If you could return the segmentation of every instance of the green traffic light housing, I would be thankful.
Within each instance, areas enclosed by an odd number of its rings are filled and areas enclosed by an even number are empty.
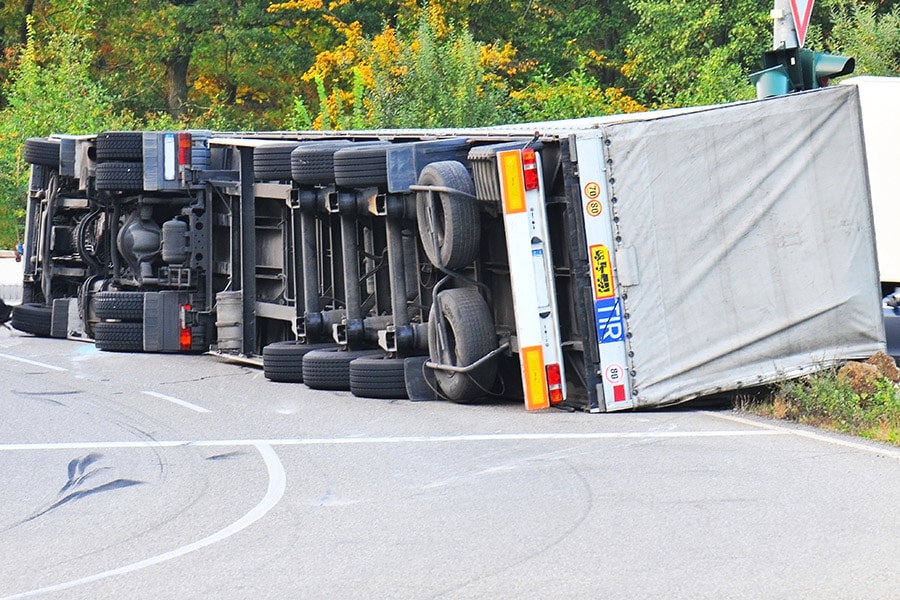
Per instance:
[[[827,86],[830,79],[853,73],[855,66],[855,59],[851,57],[840,56],[806,50],[801,50],[801,62],[803,66],[804,81],[805,89],[813,89]]]
[[[787,94],[792,90],[792,82],[788,70],[782,65],[777,65],[749,75],[752,84],[756,87],[758,99]]]
[[[809,90],[827,86],[830,79],[850,74],[855,70],[855,58],[835,55],[795,47],[793,48],[782,48],[765,52],[763,56],[764,70],[751,74],[750,79],[757,89],[757,98],[764,98],[798,91]]]

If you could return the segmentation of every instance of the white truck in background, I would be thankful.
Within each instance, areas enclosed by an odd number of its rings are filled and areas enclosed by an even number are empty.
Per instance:
[[[900,190],[897,183],[897,175],[900,168],[900,154],[896,148],[900,139],[900,77],[859,76],[843,80],[840,85],[851,85],[859,89],[869,180],[871,190],[879,268],[881,281],[887,284],[900,286],[900,236],[897,231],[900,220]]]
[[[666,406],[696,397],[773,382],[885,349],[873,225],[857,88],[843,86],[743,103],[627,115],[474,129],[218,134],[211,132],[121,132],[33,141],[25,262],[24,309],[12,323],[30,334],[92,338],[105,350],[206,351],[259,362],[268,378],[373,397],[414,397],[422,391],[458,402],[475,402],[488,396],[522,400],[528,409],[564,406],[594,412]]]
[[[855,86],[859,91],[869,179],[872,201],[880,279],[885,303],[884,310],[887,350],[895,359],[900,359],[900,253],[900,190],[897,183],[897,175],[900,168],[900,155],[897,148],[900,137],[900,77],[857,76],[843,80],[840,85]]]

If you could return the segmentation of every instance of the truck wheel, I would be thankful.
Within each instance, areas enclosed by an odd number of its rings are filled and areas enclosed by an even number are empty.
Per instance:
[[[107,131],[98,134],[95,143],[96,158],[98,162],[121,161],[138,162],[143,160],[143,133],[138,131]]]
[[[291,153],[299,142],[272,142],[274,143],[256,147],[253,155],[254,175],[257,180],[272,181],[289,181],[291,177]]]
[[[116,161],[97,164],[95,186],[99,190],[124,191],[139,191],[143,189],[143,167],[141,162],[121,162]]]
[[[386,356],[365,356],[353,360],[349,365],[350,390],[353,395],[359,397],[385,399],[408,399],[404,373],[405,358],[390,358]]]
[[[52,311],[51,307],[36,303],[26,303],[13,307],[11,322],[12,327],[20,331],[42,337],[50,337],[52,325]]]
[[[27,163],[52,167],[58,169],[60,164],[60,141],[57,139],[34,137],[26,139],[24,147],[24,158]]]
[[[303,357],[302,372],[304,384],[313,389],[350,391],[350,382],[349,365],[354,360],[361,357],[381,354],[380,350],[354,350],[348,351],[334,348],[316,350],[309,352]]]
[[[461,367],[468,366],[497,348],[497,341],[493,319],[488,305],[475,288],[460,288],[443,291],[436,298],[428,321],[428,341],[430,360],[435,363]],[[466,373],[461,373],[439,370],[434,371],[439,388],[448,399],[460,403],[467,403],[482,397],[493,384],[497,374],[497,360],[493,359]],[[436,311],[439,306],[444,322],[443,331],[446,347],[440,345],[440,331]]]
[[[299,383],[303,383],[303,359],[305,355],[314,350],[323,350],[336,347],[332,344],[311,344],[291,340],[271,343],[263,348],[263,364],[264,376],[271,381]]]
[[[95,344],[98,349],[109,351],[138,352],[143,350],[143,323],[117,322],[99,322],[94,327],[94,336]]]
[[[439,192],[417,192],[417,222],[424,250],[430,261],[437,266],[455,270],[470,264],[477,258],[480,248],[480,216],[473,181],[465,166],[455,161],[439,161],[428,165],[423,169],[418,180],[418,184],[450,188],[470,195]]]
[[[391,144],[387,143],[378,143],[376,144],[361,144],[338,150],[334,155],[334,166],[335,184],[346,187],[359,187],[382,186],[387,184],[387,151]]]
[[[322,142],[311,142],[302,144],[291,152],[291,175],[294,181],[303,184],[322,185],[335,183],[334,156],[335,152],[351,144],[350,140],[335,140]]]
[[[144,292],[105,291],[96,293],[92,299],[94,311],[98,319],[103,319],[127,321],[143,321]]]

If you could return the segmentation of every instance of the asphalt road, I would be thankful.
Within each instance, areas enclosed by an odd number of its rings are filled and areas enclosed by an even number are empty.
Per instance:
[[[83,342],[37,339],[0,327],[0,598],[332,599],[471,598],[900,598],[900,450],[721,411],[687,410],[594,415],[556,411],[526,413],[519,404],[456,405],[449,403],[369,400],[266,381],[259,370],[206,357],[104,353]]]

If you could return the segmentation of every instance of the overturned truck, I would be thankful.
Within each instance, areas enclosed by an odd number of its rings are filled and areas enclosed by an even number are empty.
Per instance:
[[[856,88],[840,87],[746,103],[597,118],[474,129],[224,134],[209,132],[106,132],[93,136],[58,136],[28,140],[25,157],[32,164],[27,215],[24,297],[12,324],[29,333],[93,340],[104,351],[210,352],[260,363],[269,379],[381,398],[434,397],[469,403],[488,397],[518,399],[530,410],[558,405],[598,412],[669,405],[704,395],[763,384],[875,353],[884,347],[877,262]]]

